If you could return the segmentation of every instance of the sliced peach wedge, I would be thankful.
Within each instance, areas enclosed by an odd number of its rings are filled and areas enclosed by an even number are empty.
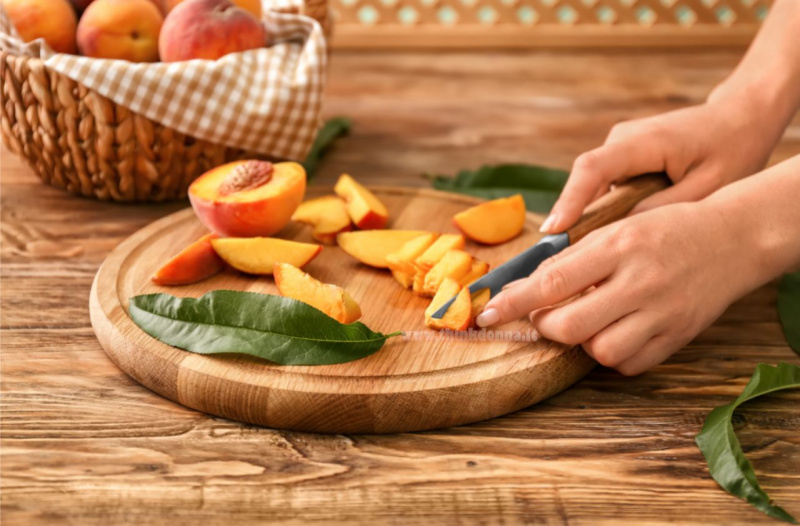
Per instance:
[[[155,284],[165,286],[185,285],[201,281],[215,275],[223,269],[225,264],[215,251],[211,244],[211,240],[216,239],[217,235],[212,233],[204,236],[189,245],[154,273],[151,279]]]
[[[291,162],[273,164],[265,161],[247,160],[229,163],[210,170],[194,181],[189,188],[189,198],[196,215],[205,226],[222,236],[239,237],[271,236],[279,231],[287,224],[303,198],[306,186],[306,174],[302,165]]]
[[[337,244],[347,253],[363,263],[378,268],[389,268],[386,256],[401,249],[405,243],[412,239],[430,232],[410,230],[366,230],[355,232],[345,232],[337,235]]]
[[[490,300],[491,296],[490,290],[487,287],[486,289],[482,289],[476,292],[471,295],[471,301],[472,319],[476,318],[483,310]]]
[[[319,254],[323,247],[319,245],[297,242],[274,238],[267,238],[256,237],[252,238],[226,238],[212,239],[211,244],[218,255],[232,267],[246,273],[258,275],[272,275],[275,263],[288,263],[300,268],[307,264]]]
[[[292,298],[307,304],[323,312],[341,323],[350,324],[361,318],[361,311],[359,305],[345,290],[338,286],[323,283],[289,263],[276,263],[274,267],[274,278],[279,291],[282,296]]]
[[[472,304],[469,289],[465,287],[461,287],[458,282],[447,277],[442,283],[425,312],[425,323],[427,327],[439,330],[445,330],[462,331],[468,329],[472,321]],[[432,317],[441,306],[457,294],[456,298],[442,318],[438,319]]]
[[[294,221],[312,225],[313,227],[312,238],[325,244],[334,244],[339,233],[351,230],[352,224],[343,200],[336,196],[324,196],[303,202],[298,207],[290,219]]]
[[[503,243],[512,239],[521,233],[524,227],[526,214],[525,203],[521,195],[518,194],[510,197],[492,200],[475,206],[457,214],[453,218],[454,225],[472,240],[482,243],[491,245]]]
[[[461,250],[449,250],[442,258],[425,276],[423,284],[422,295],[430,296],[434,296],[445,279],[450,278],[457,282],[467,274],[472,269],[472,256],[466,252]]]
[[[415,271],[414,264],[414,260],[422,254],[427,248],[431,246],[439,235],[438,233],[426,233],[426,234],[416,237],[407,242],[397,251],[387,255],[386,259],[388,266],[392,271],[393,277],[405,288],[410,288],[413,282]]]
[[[382,229],[387,225],[389,213],[385,205],[370,191],[347,174],[342,174],[334,187],[334,192],[344,200],[349,214],[354,224],[360,229]]]
[[[462,286],[466,286],[488,273],[490,266],[489,264],[481,260],[473,259],[471,268],[469,272],[461,278],[460,277],[459,282]]]
[[[420,294],[424,294],[424,283],[425,277],[428,272],[444,255],[448,251],[462,249],[465,243],[464,237],[459,234],[443,234],[419,256],[414,262],[415,273],[412,282],[412,288],[415,293]]]

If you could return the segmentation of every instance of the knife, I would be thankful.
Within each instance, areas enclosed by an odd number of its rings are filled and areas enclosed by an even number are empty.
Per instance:
[[[471,295],[484,289],[490,289],[490,298],[499,293],[505,285],[513,281],[527,277],[533,273],[542,262],[580,240],[593,230],[600,228],[626,216],[638,202],[670,185],[670,181],[664,172],[647,174],[633,178],[615,188],[590,205],[576,224],[563,233],[545,236],[536,244],[480,278],[469,285]],[[454,296],[435,312],[432,317],[439,319],[444,315],[457,296]]]

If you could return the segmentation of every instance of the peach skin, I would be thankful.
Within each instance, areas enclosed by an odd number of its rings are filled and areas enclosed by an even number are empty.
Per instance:
[[[218,256],[211,244],[211,240],[217,238],[216,234],[211,233],[202,237],[188,246],[154,273],[151,279],[155,284],[165,286],[186,285],[207,279],[221,271],[225,265],[224,261]]]
[[[202,223],[212,231],[226,237],[265,237],[273,235],[287,225],[304,196],[306,185],[306,172],[300,164],[288,162],[274,164],[265,161],[247,160],[229,163],[210,170],[193,182],[189,188],[189,198],[196,214]]]
[[[27,43],[42,37],[55,52],[75,54],[77,50],[76,43],[76,34],[77,18],[70,3],[65,0],[1,0],[7,14],[20,36]]]
[[[347,174],[342,174],[334,187],[335,193],[345,200],[348,212],[355,225],[360,229],[381,229],[385,227],[388,221],[388,211],[384,204],[370,191]]]
[[[263,13],[260,0],[232,0],[234,4],[246,10],[250,13],[257,19],[261,20]],[[161,1],[163,12],[167,14],[179,4],[185,0],[153,0],[156,1]]]
[[[95,0],[87,8],[80,20],[77,31],[78,47],[82,55],[95,58],[117,59],[135,62],[155,62],[159,60],[158,41],[163,21],[160,10],[149,0]]]
[[[215,60],[231,53],[264,47],[268,41],[264,25],[248,11],[237,6],[229,0],[185,0],[176,6],[167,15],[158,45],[161,58],[165,63],[195,59]]]

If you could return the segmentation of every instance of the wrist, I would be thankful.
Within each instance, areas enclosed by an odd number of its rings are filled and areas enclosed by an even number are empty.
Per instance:
[[[791,121],[799,102],[796,92],[794,78],[782,82],[758,79],[751,81],[741,82],[732,78],[719,85],[708,97],[707,104],[720,110],[728,118],[753,131],[753,137],[771,141],[773,146],[780,138]]]

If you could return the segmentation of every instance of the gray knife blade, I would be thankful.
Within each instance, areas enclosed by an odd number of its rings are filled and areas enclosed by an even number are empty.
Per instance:
[[[547,235],[534,245],[472,283],[468,286],[471,295],[483,289],[490,289],[490,297],[493,297],[502,290],[503,286],[513,281],[527,277],[545,260],[566,248],[571,244],[567,232],[555,235]],[[442,318],[457,296],[454,296],[439,308],[431,317],[438,319]]]

